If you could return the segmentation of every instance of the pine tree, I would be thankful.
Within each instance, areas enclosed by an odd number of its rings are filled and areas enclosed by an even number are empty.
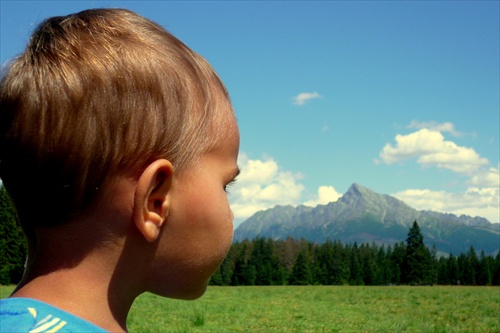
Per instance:
[[[466,263],[464,271],[464,284],[471,285],[475,285],[477,284],[476,279],[478,273],[479,267],[479,261],[475,250],[473,246],[472,245],[467,253],[467,256]]]
[[[253,244],[249,242],[245,241],[242,245],[240,249],[235,257],[234,262],[234,267],[231,285],[235,286],[244,285],[255,285],[256,279],[256,271],[255,267],[247,258],[247,251],[249,251]]]
[[[492,276],[493,278],[492,270],[494,262],[493,263],[493,258],[490,256],[486,256],[484,250],[481,250],[480,257],[479,267],[479,271],[477,275],[477,281],[476,281],[478,285],[491,285],[492,283]]]
[[[469,270],[468,265],[467,257],[466,254],[462,253],[457,257],[457,285],[468,284],[468,280],[467,271]]]
[[[223,280],[221,271],[219,266],[219,269],[212,275],[210,279],[209,284],[210,285],[222,286],[223,284]]]
[[[255,283],[257,285],[274,285],[278,280],[282,281],[282,272],[278,269],[279,263],[276,253],[276,249],[274,241],[271,239],[266,239],[259,237],[253,241],[253,248],[249,264],[255,267],[256,274]]]
[[[16,213],[13,205],[4,187],[0,186],[0,284],[16,284],[21,280],[24,269],[24,264],[27,252],[26,239],[18,222]]]
[[[295,263],[293,267],[291,275],[289,279],[289,285],[307,285],[311,284],[312,276],[308,260],[306,251],[301,250],[298,255]]]
[[[320,284],[324,285],[328,285],[331,283],[330,274],[330,267],[331,267],[329,263],[333,260],[333,246],[331,241],[327,240],[325,243],[320,246],[316,253],[315,261],[317,262],[316,269],[313,273],[315,281],[316,281]]]
[[[391,274],[390,263],[388,259],[388,255],[387,254],[390,249],[390,246],[386,252],[384,245],[383,245],[378,249],[377,262],[376,264],[378,268],[377,284],[384,285],[389,284],[391,281]]]
[[[500,252],[498,252],[493,262],[492,263],[493,267],[492,268],[492,285],[500,285]]]
[[[375,255],[373,252],[371,247],[363,243],[360,247],[362,269],[362,274],[363,280],[365,285],[372,285],[376,284],[377,268],[376,266]]]
[[[404,263],[406,255],[406,247],[402,241],[395,244],[392,252],[390,256],[391,276],[391,283],[395,284],[399,284],[404,282],[403,273],[404,275]]]
[[[450,273],[449,275],[448,264],[448,259],[444,257],[441,257],[438,261],[438,267],[437,272],[438,270],[437,277],[437,283],[440,285],[447,285],[451,284],[449,279]]]
[[[350,270],[350,277],[349,284],[354,285],[363,285],[362,269],[361,267],[360,260],[360,256],[359,249],[356,242],[355,242],[353,246],[349,249],[351,249],[350,262],[351,267]]]
[[[404,264],[405,272],[404,280],[408,284],[414,284],[418,285],[431,283],[432,276],[431,269],[431,255],[429,250],[424,244],[424,239],[417,221],[414,222],[411,228],[410,228],[406,242],[406,255]]]
[[[316,264],[318,273],[315,275],[316,281],[314,282],[326,285],[341,285],[349,282],[350,274],[350,270],[343,246],[340,241],[333,242],[328,241],[317,248]]]
[[[435,244],[434,243],[432,247],[430,250],[427,248],[429,255],[429,261],[428,272],[427,283],[433,284],[437,283],[438,267],[437,248]]]
[[[449,276],[448,275],[449,284],[453,285],[457,285],[460,278],[459,279],[458,267],[457,258],[451,253],[449,254],[447,265],[447,269]]]

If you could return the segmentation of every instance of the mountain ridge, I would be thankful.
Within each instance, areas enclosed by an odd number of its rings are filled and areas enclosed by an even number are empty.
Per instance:
[[[400,200],[391,196],[377,193],[354,182],[344,195],[336,201],[314,207],[302,206],[278,206],[256,213],[240,225],[235,231],[235,241],[240,241],[246,238],[251,239],[259,236],[276,239],[301,238],[320,243],[330,240],[340,240],[344,242],[391,244],[405,240],[409,228],[414,221],[418,222],[428,246],[436,245],[438,251],[446,253],[457,253],[466,252],[471,245],[477,250],[483,249],[488,254],[497,253],[500,247],[500,224],[493,224],[483,217],[457,216],[452,214],[423,210],[416,210]]]

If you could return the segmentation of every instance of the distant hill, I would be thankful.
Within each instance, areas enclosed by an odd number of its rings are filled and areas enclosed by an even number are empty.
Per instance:
[[[360,243],[392,244],[406,240],[409,228],[415,220],[419,223],[426,245],[431,247],[434,243],[438,251],[457,255],[468,250],[472,244],[477,251],[483,250],[488,254],[496,254],[500,247],[500,223],[491,224],[486,218],[441,213],[430,211],[419,211],[391,196],[378,194],[357,184],[353,184],[349,189],[338,201],[316,207],[298,206],[279,206],[263,211],[258,212],[240,225],[235,231],[235,241],[240,241],[246,238],[251,240],[257,236],[276,239],[299,238],[321,243],[327,240],[339,240],[345,243]]]

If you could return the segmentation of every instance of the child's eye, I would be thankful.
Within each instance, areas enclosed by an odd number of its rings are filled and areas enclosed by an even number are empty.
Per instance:
[[[229,182],[229,183],[224,186],[224,191],[228,194],[230,193],[229,190],[235,183],[236,181],[236,179],[233,179],[233,180]]]

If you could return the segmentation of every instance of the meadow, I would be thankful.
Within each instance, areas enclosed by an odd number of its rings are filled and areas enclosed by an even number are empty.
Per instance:
[[[266,287],[210,287],[202,298],[194,301],[170,300],[150,294],[143,294],[135,302],[128,319],[129,332],[500,332],[500,287],[427,286],[423,287],[397,286],[364,287],[358,286],[268,286]],[[13,287],[0,287],[0,297],[6,297]]]

